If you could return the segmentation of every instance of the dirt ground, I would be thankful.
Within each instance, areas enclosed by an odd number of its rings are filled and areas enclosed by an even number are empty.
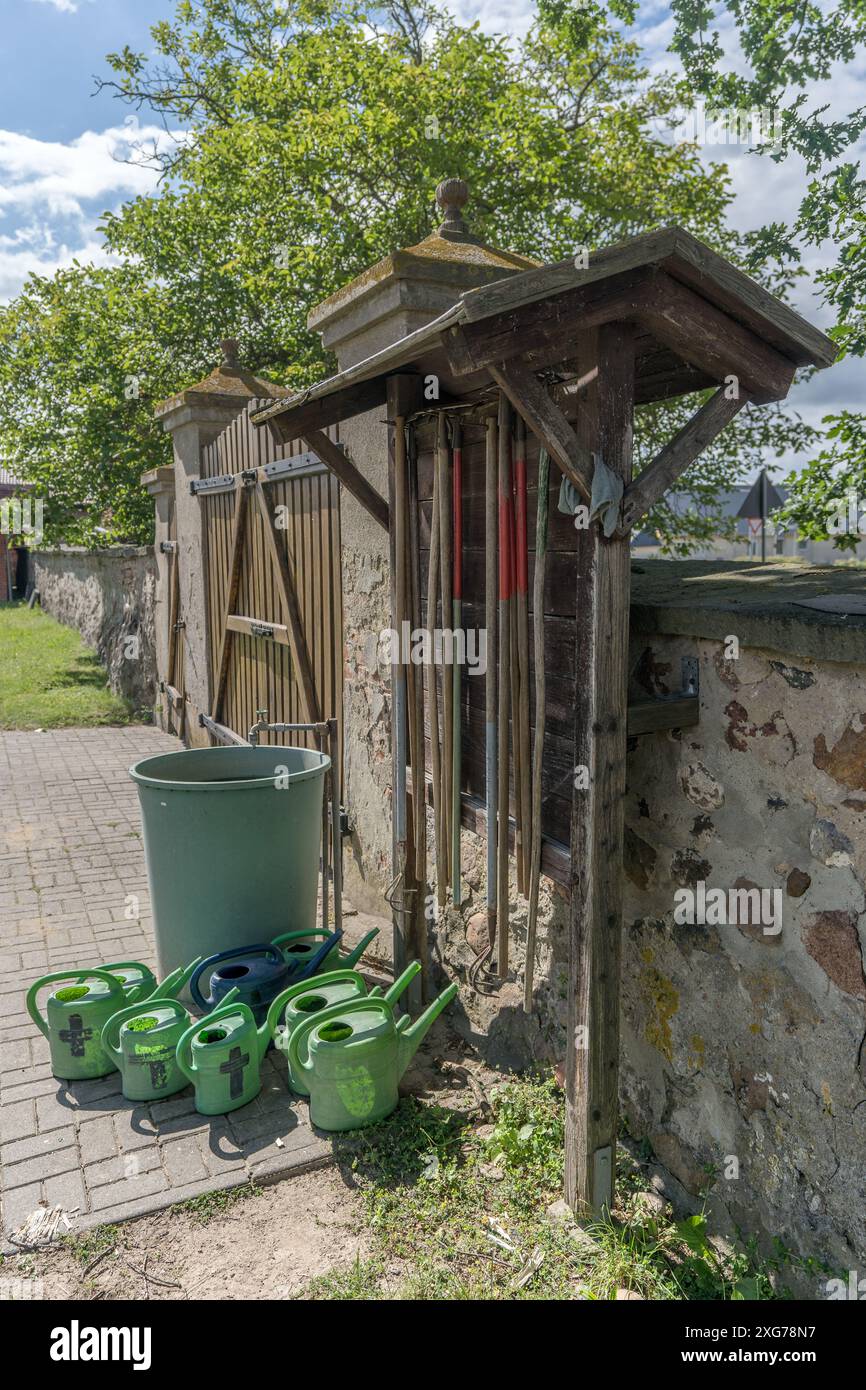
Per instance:
[[[313,1278],[350,1267],[370,1257],[373,1245],[365,1225],[362,1199],[349,1171],[336,1164],[296,1175],[251,1193],[205,1196],[195,1210],[179,1206],[113,1227],[113,1245],[102,1245],[104,1227],[78,1236],[77,1244],[61,1242],[7,1258],[0,1266],[0,1298],[7,1281],[40,1280],[43,1299],[229,1300],[294,1298]],[[468,1053],[467,1045],[441,1020],[423,1044],[401,1084],[401,1094],[413,1094],[429,1102],[476,1112],[480,1121],[486,1118],[486,1093],[497,1077]]]
[[[85,1236],[77,1251],[61,1244],[6,1260],[2,1268],[3,1279],[29,1278],[42,1281],[41,1295],[46,1299],[96,1300],[275,1299],[294,1297],[312,1278],[350,1265],[370,1253],[360,1211],[360,1199],[335,1166],[314,1170],[233,1200],[223,1208],[203,1209],[204,1221],[194,1212],[178,1208],[115,1227],[115,1248],[100,1251],[97,1242]]]

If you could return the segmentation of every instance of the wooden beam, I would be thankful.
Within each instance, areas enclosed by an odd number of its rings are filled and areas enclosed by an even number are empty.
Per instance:
[[[287,627],[295,677],[298,684],[305,721],[316,724],[321,721],[320,708],[304,631],[303,620],[292,572],[289,564],[285,546],[277,529],[272,505],[260,482],[256,482],[256,491],[267,547],[279,587],[287,619]]]
[[[583,285],[491,316],[480,322],[453,326],[442,337],[452,370],[462,376],[520,355],[536,370],[573,356],[575,333],[615,319],[632,317],[638,302],[638,296],[651,277],[652,269],[641,268],[608,280]]]
[[[244,635],[269,640],[288,647],[290,643],[289,631],[287,626],[242,615],[230,614],[226,620],[228,628],[232,631]]]
[[[362,474],[346,452],[321,431],[311,429],[303,436],[306,442],[352,495],[387,531],[390,523],[389,505]]]
[[[300,437],[308,438],[308,430],[318,431],[357,415],[384,405],[386,398],[386,382],[381,376],[371,380],[353,384],[329,393],[309,398],[302,395],[287,401],[282,401],[251,418],[256,426],[266,425],[278,443],[286,443]]]
[[[630,704],[627,711],[627,733],[629,737],[638,736],[650,733],[694,726],[700,722],[700,704],[698,695],[682,695],[663,698],[643,700]]]
[[[566,1198],[575,1210],[598,1216],[612,1208],[618,1117],[618,1062],[623,883],[623,804],[626,782],[630,569],[628,538],[603,538],[597,525],[578,531],[574,703],[575,766],[588,772],[588,781],[576,774],[572,798],[568,1048],[566,1062]],[[611,324],[578,341],[580,373],[598,364],[598,376],[587,391],[585,408],[577,420],[584,449],[595,449],[627,485],[631,479],[634,384],[634,334],[630,324]]]
[[[642,293],[636,312],[637,320],[652,332],[653,336],[675,352],[683,360],[720,383],[732,376],[737,377],[742,392],[761,402],[783,399],[789,391],[796,365],[700,295],[661,271],[657,271]]]
[[[621,523],[618,534],[624,534],[670,490],[682,474],[713,441],[747,403],[749,398],[742,393],[737,399],[730,398],[726,387],[720,387],[629,486],[624,494],[621,506]]]
[[[212,737],[220,744],[231,746],[250,746],[247,740],[236,734],[233,730],[204,714],[199,714],[198,721],[200,727],[205,728]]]
[[[590,452],[579,440],[562,410],[552,399],[547,389],[525,363],[513,359],[490,367],[494,379],[524,420],[527,426],[547,449],[550,456],[587,503],[591,496],[593,467]]]

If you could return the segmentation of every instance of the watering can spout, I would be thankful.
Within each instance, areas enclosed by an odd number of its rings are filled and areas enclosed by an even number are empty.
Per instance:
[[[369,945],[378,934],[379,928],[377,927],[368,932],[358,943],[348,955],[341,959],[340,964],[341,968],[352,968],[360,959]]]
[[[453,982],[434,1000],[417,1020],[399,1031],[400,1073],[405,1071],[423,1039],[438,1016],[457,994],[457,985]]]

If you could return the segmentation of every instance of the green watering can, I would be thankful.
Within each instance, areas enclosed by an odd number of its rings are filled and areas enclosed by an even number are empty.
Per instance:
[[[399,1103],[398,1083],[431,1024],[458,992],[456,984],[450,984],[413,1024],[405,1014],[396,1023],[390,1003],[375,997],[359,998],[329,1006],[294,1028],[287,1045],[289,1072],[303,1076],[310,1096],[310,1114],[313,1124],[325,1131],[347,1131],[373,1124],[389,1115]]]
[[[362,998],[382,998],[391,1007],[422,968],[418,961],[409,965],[383,996],[381,986],[376,986],[367,994],[366,983],[361,975],[351,970],[337,970],[299,983],[286,989],[270,1006],[267,1021],[268,1033],[273,1036],[276,1048],[285,1055],[288,1063],[288,1042],[295,1028],[329,1006]],[[289,1065],[289,1084],[293,1092],[300,1095],[309,1095],[305,1072]],[[307,1060],[306,1043],[302,1049],[302,1060]],[[278,1021],[282,1013],[282,1027]]]
[[[177,1044],[193,1022],[192,1016],[177,998],[164,998],[131,1005],[113,1015],[103,1029],[101,1041],[121,1072],[123,1097],[135,1101],[152,1101],[166,1098],[184,1089],[188,1083],[187,1076],[177,1063]],[[197,960],[183,972],[185,980],[177,985],[179,990],[197,965]],[[236,989],[224,999],[227,1005],[237,994]]]
[[[116,1069],[114,1061],[102,1044],[102,1029],[114,1013],[132,1003],[139,1003],[146,998],[169,997],[181,988],[188,977],[188,972],[180,969],[173,972],[157,987],[156,979],[147,967],[137,962],[122,962],[100,968],[55,972],[42,977],[31,986],[26,997],[26,1009],[39,1029],[49,1039],[52,1073],[59,1079],[71,1080],[92,1079],[107,1075]],[[45,986],[62,981],[69,982],[66,987],[49,995],[44,1017],[37,1006],[37,995]]]
[[[318,928],[308,931],[293,931],[274,938],[270,945],[281,949],[286,962],[292,966],[294,977],[313,957],[321,947],[323,939],[332,934],[327,929]],[[345,956],[340,955],[339,941],[319,965],[317,974],[333,971],[342,968],[351,968],[359,961],[367,947],[378,934],[379,928],[374,928]]]
[[[257,1028],[252,1010],[246,1003],[225,1002],[185,1030],[177,1041],[175,1062],[194,1087],[197,1112],[206,1115],[218,1115],[230,1112],[250,1102],[261,1090],[260,1064],[271,1040],[265,1023]]]

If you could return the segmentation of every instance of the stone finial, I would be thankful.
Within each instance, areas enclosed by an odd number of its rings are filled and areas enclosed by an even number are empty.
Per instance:
[[[238,340],[234,338],[227,338],[220,341],[220,347],[222,355],[222,366],[226,368],[235,369],[239,367],[239,362],[238,351],[239,347]]]
[[[464,239],[468,234],[468,227],[462,216],[462,210],[468,201],[469,191],[467,183],[459,178],[448,178],[439,183],[436,190],[436,202],[445,214],[444,220],[438,230],[439,236],[455,235]]]

